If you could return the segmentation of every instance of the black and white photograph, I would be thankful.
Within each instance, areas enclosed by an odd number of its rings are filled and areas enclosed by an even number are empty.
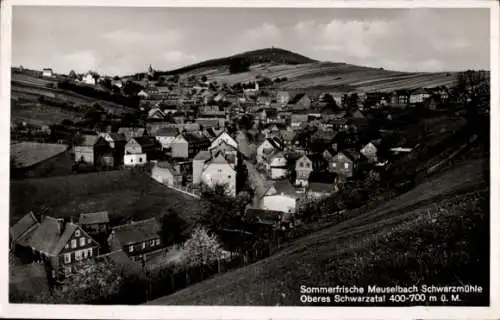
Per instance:
[[[479,307],[485,319],[492,316],[498,295],[496,232],[493,197],[495,169],[490,167],[497,132],[491,100],[498,106],[498,31],[497,2],[479,1],[462,7],[438,6],[417,7],[401,0],[397,6],[336,5],[317,1],[309,7],[287,4],[254,6],[179,5],[142,5],[138,1],[125,4],[26,4],[6,1],[2,14],[2,37],[8,34],[9,47],[2,51],[2,98],[5,143],[2,157],[11,167],[3,169],[5,180],[4,242],[7,294],[4,312],[16,309],[16,317],[31,307],[107,306],[111,309],[126,306],[158,310],[181,306],[272,307],[279,310],[295,307],[352,308],[346,314],[360,319],[359,310],[371,307],[459,307],[452,318],[465,316],[469,307]],[[116,316],[123,319],[138,315],[128,311]],[[39,316],[70,316],[53,313]]]

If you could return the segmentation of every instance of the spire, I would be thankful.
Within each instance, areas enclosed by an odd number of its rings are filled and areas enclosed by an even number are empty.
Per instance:
[[[149,64],[148,71],[149,74],[153,73],[153,69],[151,65],[152,64]]]

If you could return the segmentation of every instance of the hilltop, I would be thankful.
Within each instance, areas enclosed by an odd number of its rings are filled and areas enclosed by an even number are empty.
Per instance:
[[[216,59],[212,59],[173,70],[156,72],[161,76],[177,75],[181,77],[200,76],[206,75],[209,80],[227,83],[231,85],[236,83],[253,81],[259,77],[266,77],[272,80],[279,78],[287,79],[273,85],[273,89],[319,91],[324,90],[346,92],[358,90],[363,91],[390,91],[400,89],[410,89],[422,87],[433,87],[454,84],[455,74],[451,72],[435,72],[431,73],[417,72],[403,72],[387,70],[380,68],[360,66],[339,62],[322,62],[288,50],[277,48],[267,48],[263,49],[245,52],[227,57]],[[231,73],[229,69],[230,63],[242,59],[250,65],[248,71],[235,73]],[[140,73],[126,78],[143,77],[145,73]]]

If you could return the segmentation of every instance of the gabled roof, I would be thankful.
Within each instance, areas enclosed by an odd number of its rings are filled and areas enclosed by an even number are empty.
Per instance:
[[[99,211],[101,212],[85,213],[80,214],[79,220],[79,224],[81,225],[100,224],[105,223],[109,223],[109,216],[107,211]]]
[[[211,157],[211,153],[209,151],[203,150],[199,152],[198,152],[193,159],[194,160],[200,160],[205,161],[210,159]]]
[[[290,105],[295,104],[306,95],[305,93],[300,93],[296,95],[288,101],[289,106]]]
[[[229,163],[227,159],[226,159],[222,153],[223,152],[219,152],[207,162],[207,165],[212,164],[225,164],[229,165]]]
[[[417,89],[411,93],[412,95],[419,94],[424,94],[429,93],[423,88],[419,88]]]
[[[64,231],[61,235],[61,222],[55,218],[49,217],[45,217],[38,227],[20,237],[17,242],[18,243],[23,246],[30,247],[40,252],[53,256],[57,256],[67,243],[78,226],[72,223],[66,223],[64,226]]]
[[[279,149],[281,150],[283,147],[283,142],[277,137],[271,137],[266,139],[274,148]]]
[[[132,222],[127,224],[115,227],[112,229],[112,233],[116,236],[122,246],[129,244],[132,244],[142,242],[153,239],[160,238],[160,233],[161,227],[158,221],[154,218],[148,219],[136,222]]]
[[[137,137],[133,139],[143,148],[152,148],[158,146],[158,142],[157,141],[154,137],[148,136],[140,136],[142,137]]]
[[[120,133],[124,134],[126,138],[129,138],[133,136],[141,136],[145,134],[145,128],[141,127],[121,127],[118,129],[118,133]]]
[[[10,228],[10,235],[13,241],[17,240],[18,238],[27,232],[31,229],[38,226],[39,224],[38,220],[36,218],[33,213],[31,211],[24,216],[15,224]]]

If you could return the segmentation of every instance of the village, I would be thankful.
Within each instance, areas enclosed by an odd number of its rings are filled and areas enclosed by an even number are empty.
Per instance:
[[[452,87],[442,86],[383,92],[305,92],[276,89],[272,85],[288,79],[257,77],[252,82],[230,85],[212,80],[208,77],[161,75],[150,65],[144,73],[134,77],[124,78],[100,76],[96,73],[59,75],[48,68],[36,73],[38,78],[54,81],[52,85],[82,94],[85,90],[118,101],[117,97],[131,101],[127,111],[120,114],[107,110],[97,103],[87,106],[70,106],[86,111],[81,121],[64,120],[59,123],[39,126],[23,122],[11,124],[11,177],[22,180],[57,175],[79,176],[91,173],[97,175],[115,171],[139,172],[163,187],[196,201],[205,197],[208,190],[241,206],[239,214],[248,226],[251,219],[252,228],[236,228],[234,224],[224,225],[226,232],[230,226],[242,233],[266,231],[273,244],[310,220],[312,205],[339,193],[352,183],[390,181],[392,186],[404,193],[414,182],[414,177],[393,178],[393,169],[422,151],[423,128],[411,129],[417,117],[428,119],[428,132],[444,136],[456,133],[463,124],[463,110],[450,107],[459,102],[465,103],[472,98],[472,88],[468,88],[458,96]],[[153,217],[137,221],[113,222],[108,213],[111,208],[103,207],[95,212],[83,212],[71,217],[52,216],[50,207],[43,212],[28,211],[20,220],[11,222],[10,237],[12,258],[22,269],[28,265],[47,270],[49,282],[60,285],[97,261],[111,260],[127,270],[143,270],[171,264],[180,248],[166,242],[161,234],[165,223]],[[229,260],[243,251],[225,246],[217,259],[219,273],[222,260]],[[330,214],[342,215],[350,205],[336,207]],[[19,74],[29,72],[20,67],[12,71]],[[445,123],[439,121],[444,114],[448,117]],[[210,264],[209,259],[200,264]]]

